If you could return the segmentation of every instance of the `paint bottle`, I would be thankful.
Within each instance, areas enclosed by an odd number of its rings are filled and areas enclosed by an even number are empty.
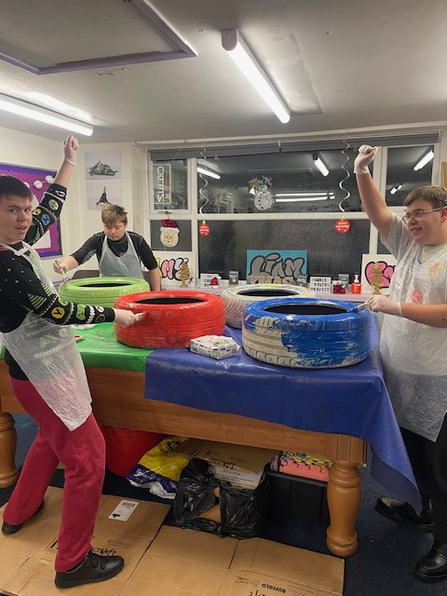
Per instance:
[[[360,294],[361,292],[361,284],[359,280],[359,274],[355,274],[354,277],[354,281],[351,285],[351,293],[354,294]]]

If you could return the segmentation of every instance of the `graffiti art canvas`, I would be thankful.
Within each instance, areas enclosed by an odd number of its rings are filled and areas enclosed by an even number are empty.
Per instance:
[[[386,294],[389,288],[396,264],[396,260],[394,256],[390,254],[362,254],[362,269],[361,280],[363,292],[367,293],[374,290],[373,283],[374,280],[373,275],[375,265],[378,264],[382,275],[380,289]]]
[[[182,285],[182,281],[184,281],[185,271],[189,271],[189,275],[192,280],[194,277],[194,252],[174,251],[154,251],[154,255],[158,263],[162,277],[162,287],[178,287]]]
[[[246,275],[247,283],[279,283],[292,284],[297,282],[298,276],[307,275],[307,250],[247,250],[247,273]]]

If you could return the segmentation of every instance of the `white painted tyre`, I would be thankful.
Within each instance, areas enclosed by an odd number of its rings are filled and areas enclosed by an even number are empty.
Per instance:
[[[294,368],[309,368],[316,369],[344,367],[359,363],[368,357],[370,346],[371,313],[366,310],[355,312],[355,303],[344,301],[294,298],[265,300],[249,305],[245,311],[242,332],[242,340],[244,349],[251,357],[267,363]]]
[[[314,297],[315,293],[308,289],[300,286],[276,284],[254,284],[250,285],[230,287],[224,290],[221,295],[225,305],[226,324],[234,328],[242,329],[242,322],[245,307],[254,302],[276,298],[299,297]]]

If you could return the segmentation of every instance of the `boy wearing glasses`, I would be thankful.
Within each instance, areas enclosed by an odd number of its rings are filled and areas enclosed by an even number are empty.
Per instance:
[[[382,236],[383,241],[397,260],[389,296],[375,295],[369,298],[368,305],[372,311],[385,313],[380,344],[386,382],[422,497],[423,509],[419,516],[409,504],[387,497],[378,498],[376,510],[396,522],[411,521],[423,530],[434,533],[434,546],[416,565],[414,572],[418,579],[428,582],[447,580],[447,451],[447,195],[447,191],[438,186],[425,186],[414,189],[405,199],[406,213],[401,220],[388,208],[370,174],[368,167],[377,153],[377,147],[362,145],[354,164],[354,170],[362,203],[369,218]]]

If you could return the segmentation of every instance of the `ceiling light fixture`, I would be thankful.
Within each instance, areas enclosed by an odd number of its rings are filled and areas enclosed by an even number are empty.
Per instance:
[[[426,164],[432,160],[434,156],[434,152],[431,150],[413,167],[414,171],[417,171],[423,168]]]
[[[293,197],[285,198],[275,198],[275,202],[293,202],[314,201],[318,201],[327,200],[335,198],[335,197],[328,194],[324,195],[325,196],[318,195],[303,197],[299,197],[291,198]],[[278,196],[277,194],[276,197]]]
[[[320,196],[325,197],[330,196],[334,196],[334,192],[330,191],[324,191],[320,192],[302,192],[280,193],[276,193],[275,197],[311,197]]]
[[[88,136],[91,136],[94,128],[90,125],[28,102],[2,94],[0,94],[0,110],[4,111],[28,118],[80,134]]]
[[[318,154],[314,154],[313,157],[314,164],[321,173],[324,176],[328,176],[329,172],[328,168],[326,166],[319,156]]]
[[[222,32],[222,45],[232,59],[262,98],[282,123],[288,123],[290,120],[290,112],[286,105],[245,42],[240,35],[237,29],[230,29]]]
[[[220,179],[221,177],[220,175],[212,171],[206,169],[199,166],[197,166],[197,172],[209,177],[216,179]]]
[[[402,187],[402,184],[400,184],[393,186],[390,190],[390,194],[393,195]]]

